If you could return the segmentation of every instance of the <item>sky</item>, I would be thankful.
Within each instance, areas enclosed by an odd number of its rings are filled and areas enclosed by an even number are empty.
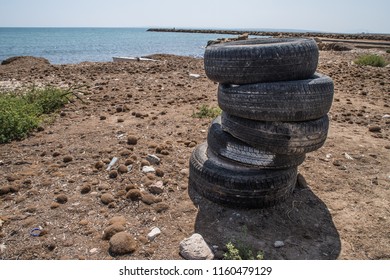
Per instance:
[[[284,29],[305,30],[326,32],[369,33],[390,33],[390,0],[384,0],[256,0],[128,0],[0,0],[0,27],[161,27],[194,28],[243,29]]]

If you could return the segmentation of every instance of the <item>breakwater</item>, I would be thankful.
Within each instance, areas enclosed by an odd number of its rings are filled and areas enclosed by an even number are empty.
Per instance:
[[[352,34],[346,33],[345,34],[339,33],[333,33],[311,32],[276,32],[264,31],[242,30],[230,30],[208,29],[188,29],[166,28],[151,28],[146,31],[153,32],[170,32],[193,33],[220,34],[235,35],[241,35],[246,33],[253,36],[269,36],[276,37],[280,36],[297,37],[317,37],[334,39],[345,40],[371,40],[386,41],[390,41],[390,34],[383,34],[361,33]]]

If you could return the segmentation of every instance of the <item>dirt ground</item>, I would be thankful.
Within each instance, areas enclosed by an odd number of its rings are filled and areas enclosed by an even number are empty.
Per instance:
[[[286,201],[272,208],[253,210],[231,209],[214,204],[197,195],[188,185],[189,158],[195,146],[205,141],[211,119],[199,119],[192,116],[202,105],[217,106],[216,94],[217,84],[208,80],[204,72],[202,59],[164,55],[156,55],[157,62],[138,61],[122,63],[83,63],[75,65],[52,65],[37,59],[21,59],[0,67],[0,86],[3,90],[28,85],[44,85],[67,86],[82,84],[87,86],[87,93],[81,97],[84,103],[77,99],[25,140],[0,145],[0,259],[180,259],[179,242],[196,232],[201,234],[214,251],[217,258],[222,258],[227,242],[242,244],[256,252],[262,251],[266,259],[390,259],[390,67],[379,68],[358,66],[351,62],[362,53],[380,53],[390,62],[390,55],[379,49],[354,49],[350,51],[321,51],[318,71],[333,78],[335,85],[334,103],[329,114],[331,121],[328,138],[323,148],[309,154],[298,170],[308,184],[299,184],[291,197]],[[136,239],[134,253],[122,255],[109,254],[109,240],[102,239],[113,217],[122,216],[126,219],[121,226]],[[151,165],[146,160],[147,155],[157,155],[161,160],[160,165],[153,164],[156,173],[142,173],[142,165]],[[162,231],[153,241],[148,241],[147,235],[154,226]],[[119,159],[110,172],[105,169],[114,156]],[[150,188],[159,181],[163,181],[163,189]],[[274,241],[284,241],[284,246],[276,249]],[[142,201],[132,201],[138,197],[135,190],[142,193]],[[192,78],[189,74],[200,74],[200,79]],[[113,172],[121,165],[122,173]]]

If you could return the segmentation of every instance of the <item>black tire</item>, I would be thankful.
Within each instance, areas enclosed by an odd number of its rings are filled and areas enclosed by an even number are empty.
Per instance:
[[[234,116],[223,112],[221,118],[222,129],[233,136],[250,145],[257,148],[266,150],[274,153],[281,154],[290,155],[306,153],[319,149],[324,143],[326,139],[329,126],[329,120],[327,114],[319,119],[302,122],[271,122],[255,121]]]
[[[230,114],[249,119],[264,121],[306,121],[320,118],[329,112],[333,101],[334,87],[332,79],[327,76],[315,73],[310,79],[267,83],[260,83],[237,86],[225,84],[220,84],[218,90],[218,101],[220,108]]]
[[[243,84],[304,79],[311,77],[317,68],[319,55],[318,48],[314,39],[304,38],[259,38],[241,41],[237,41],[211,45],[206,48],[204,56],[204,66],[207,77],[216,82],[230,84]]]
[[[197,146],[191,156],[190,161],[189,186],[194,189],[202,196],[214,202],[232,207],[251,208],[261,208],[271,206],[286,199],[292,192],[296,184],[297,172],[297,167],[293,167],[288,169],[276,170],[264,169],[253,167],[249,167],[230,162],[218,157],[207,149],[207,142]]]
[[[281,155],[255,148],[230,135],[229,133],[223,131],[221,125],[221,118],[220,116],[214,119],[209,129],[207,138],[208,148],[213,152],[219,156],[245,165],[252,165],[266,169],[282,169],[300,165],[305,160],[305,154],[300,154],[291,156],[287,155]]]

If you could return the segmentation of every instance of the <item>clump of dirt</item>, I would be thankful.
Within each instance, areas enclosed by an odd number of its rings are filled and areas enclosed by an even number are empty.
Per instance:
[[[13,57],[3,60],[0,65],[11,65],[15,67],[38,67],[43,66],[50,65],[50,61],[46,59],[41,57],[25,56],[15,56],[17,57]]]

